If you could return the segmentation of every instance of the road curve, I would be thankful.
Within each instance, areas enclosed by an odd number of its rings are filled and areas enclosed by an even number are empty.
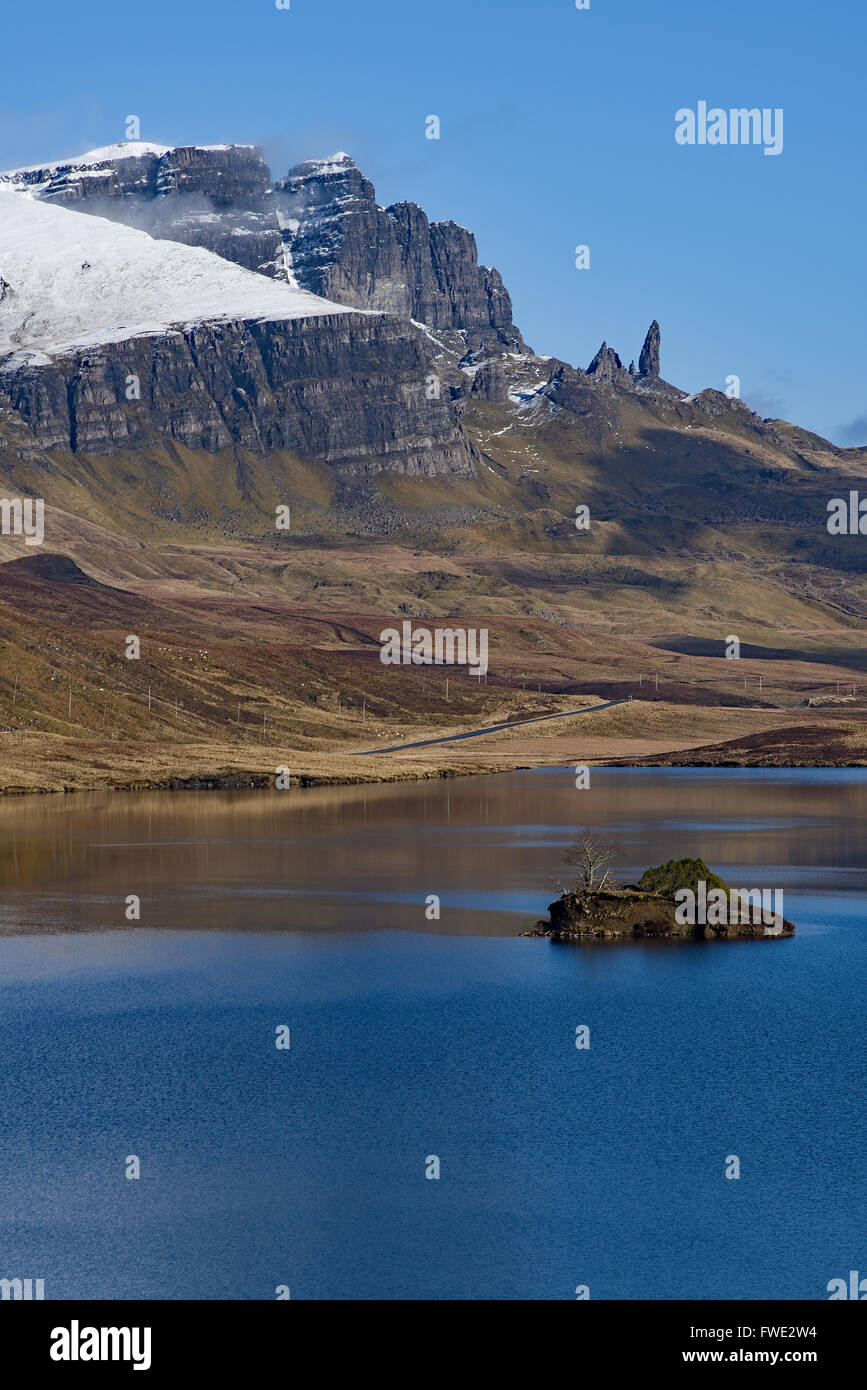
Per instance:
[[[570,711],[564,711],[523,720],[517,720],[477,729],[449,736],[424,740],[400,745],[396,745],[353,753],[349,756],[369,756],[375,754],[387,753],[470,739],[506,729],[556,719],[591,713],[624,703],[630,703],[630,698],[609,701],[590,707],[585,707]]]

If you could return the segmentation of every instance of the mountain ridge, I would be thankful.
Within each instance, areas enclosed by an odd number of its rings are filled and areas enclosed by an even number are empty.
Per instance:
[[[769,430],[742,402],[710,389],[689,395],[661,377],[661,332],[654,319],[635,364],[626,369],[618,353],[604,342],[586,369],[529,351],[512,320],[511,300],[496,271],[478,265],[473,235],[454,221],[430,223],[418,205],[402,201],[384,209],[376,203],[374,187],[345,152],[297,164],[282,181],[272,179],[260,148],[254,145],[170,146],[130,142],[0,174],[0,189],[15,190],[78,215],[108,219],[161,242],[198,247],[310,298],[293,307],[292,318],[306,305],[310,313],[325,313],[321,299],[332,296],[333,313],[350,309],[378,313],[408,322],[406,350],[418,389],[431,404],[445,394],[446,433],[461,435],[460,413],[451,404],[478,399],[501,405],[542,397],[593,425],[608,390],[654,396],[662,409],[679,401],[684,425],[728,416],[749,432]],[[220,403],[211,403],[199,434],[200,448],[263,438],[259,422],[244,430],[225,422],[215,432],[212,421],[225,413]],[[43,442],[85,439],[101,449],[100,431],[47,427],[30,404],[25,416]],[[17,364],[0,339],[7,411],[34,394],[19,382],[9,391],[8,370]],[[0,285],[0,326],[18,297],[9,269]],[[262,315],[211,313],[211,321],[250,320]],[[107,427],[102,433],[106,446],[115,447],[126,434]],[[458,472],[467,472],[474,445],[465,440]],[[104,400],[109,414],[126,411],[122,399]],[[411,340],[413,328],[428,340],[429,354]],[[846,455],[825,441],[824,450],[836,459]],[[196,443],[196,427],[183,431],[184,442]],[[424,437],[422,414],[415,417],[417,439]],[[291,444],[303,443],[304,431],[290,431]],[[152,427],[165,429],[169,422],[156,416]],[[231,391],[246,393],[244,381],[236,381]],[[433,456],[430,471],[437,472],[442,462]],[[181,282],[178,297],[191,291]]]
[[[416,320],[407,301],[395,313],[343,303],[295,318],[219,318],[107,343],[72,346],[42,362],[0,361],[0,483],[5,495],[45,499],[46,547],[112,588],[132,632],[141,595],[158,594],[189,641],[212,630],[211,611],[256,642],[267,632],[258,679],[290,633],[285,685],[310,692],[309,611],[329,610],[344,633],[364,631],[358,652],[346,638],[316,656],[320,723],[337,692],[359,709],[375,689],[378,713],[415,726],[427,707],[409,673],[376,670],[375,632],[398,616],[491,626],[491,686],[472,695],[474,718],[487,707],[501,715],[513,671],[530,673],[539,700],[588,693],[648,695],[641,671],[665,675],[668,728],[699,730],[705,746],[720,736],[695,710],[750,709],[752,722],[835,687],[829,676],[857,679],[867,599],[863,538],[828,535],[826,502],[857,486],[867,451],[841,448],[785,421],[763,419],[735,398],[714,390],[686,394],[664,379],[661,325],[654,319],[631,366],[605,342],[586,368],[532,352],[485,319],[487,300],[459,295],[471,259],[435,304],[448,326]],[[171,158],[162,206],[180,211],[178,247],[273,294],[303,293],[286,278],[244,268],[206,247],[190,248],[191,186],[225,168],[227,223],[200,205],[194,220],[220,241],[245,217],[236,146]],[[64,708],[29,651],[23,582],[8,574],[5,662],[33,672],[15,709],[64,729]],[[330,160],[320,202],[334,235],[318,263],[341,296],[366,272],[341,228],[339,181],[364,179],[340,157]],[[386,238],[375,282],[358,281],[368,298],[395,291],[393,271],[431,254],[431,223],[419,220],[411,257],[395,262],[387,209],[370,209],[364,192],[363,217]],[[46,603],[77,614],[113,672],[116,635],[103,633],[80,585],[45,586]],[[96,246],[98,200],[86,193],[50,208]],[[21,290],[0,251],[0,323]],[[74,288],[97,267],[86,249],[69,264]],[[724,659],[725,640],[734,632],[749,655],[742,667]],[[33,190],[38,176],[0,194],[49,207]],[[35,633],[63,650],[49,613],[35,618]],[[0,535],[0,561],[22,554],[21,537]],[[291,503],[291,533],[275,534],[275,508]],[[57,165],[42,180],[63,193],[66,166]],[[308,166],[301,192],[314,201],[316,169]],[[231,656],[232,683],[242,681],[241,649]],[[114,219],[114,236],[144,235]],[[730,724],[751,739],[764,725]],[[590,514],[586,531],[575,528],[579,506]],[[249,149],[240,158],[245,169],[261,170]],[[116,175],[96,158],[97,181]],[[171,664],[162,664],[161,690],[170,685]],[[138,378],[139,396],[128,399],[128,378]],[[108,277],[105,303],[119,304]],[[103,713],[94,695],[88,721]]]

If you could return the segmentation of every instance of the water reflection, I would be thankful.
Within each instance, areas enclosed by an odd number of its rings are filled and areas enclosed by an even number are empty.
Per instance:
[[[12,798],[0,804],[0,930],[15,932],[99,930],[125,928],[124,903],[131,893],[142,901],[141,925],[155,928],[278,931],[316,931],[388,928],[460,935],[514,935],[541,915],[567,876],[561,857],[578,824],[603,826],[622,848],[618,869],[623,882],[635,878],[646,865],[685,855],[702,857],[733,884],[851,893],[867,888],[867,769],[767,770],[593,769],[591,790],[576,790],[571,769],[554,769],[495,776],[368,787],[332,787],[282,792],[168,792]],[[428,921],[423,904],[430,893],[441,897],[440,921]]]

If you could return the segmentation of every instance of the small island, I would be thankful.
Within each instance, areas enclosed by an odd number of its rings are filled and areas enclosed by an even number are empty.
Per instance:
[[[546,937],[557,942],[582,942],[612,939],[663,939],[706,940],[763,939],[793,936],[796,927],[783,916],[782,890],[731,888],[700,859],[673,860],[645,871],[638,883],[620,886],[612,881],[608,866],[617,847],[601,839],[593,830],[583,829],[564,861],[578,870],[574,888],[563,888],[561,896],[548,907],[549,916],[521,935],[528,937]]]

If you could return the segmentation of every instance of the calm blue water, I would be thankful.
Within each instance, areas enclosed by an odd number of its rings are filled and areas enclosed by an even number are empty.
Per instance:
[[[719,844],[714,863],[740,886],[780,885],[799,933],[791,941],[569,948],[508,936],[433,935],[426,931],[258,932],[248,914],[235,931],[116,930],[5,937],[0,946],[0,1276],[44,1277],[47,1298],[269,1298],[285,1283],[295,1298],[568,1299],[585,1283],[593,1298],[826,1298],[827,1280],[867,1266],[865,1227],[865,992],[867,937],[863,824],[851,825],[867,804],[865,775],[692,773],[689,788],[703,787]],[[660,862],[659,820],[669,833],[684,773],[606,773],[607,802],[627,819],[637,860]],[[496,807],[499,843],[511,849],[519,822],[529,840],[562,842],[566,825],[551,793],[562,773],[484,779],[515,804],[514,824]],[[749,878],[730,875],[720,847],[735,835],[731,795],[741,798]],[[554,894],[538,877],[513,886],[533,904],[527,920],[511,917],[511,932],[530,924]],[[530,821],[516,789],[532,777],[541,800]],[[383,876],[383,895],[401,898],[405,887],[394,864]],[[740,1156],[741,1180],[724,1180],[726,1157]],[[124,1159],[140,1156],[141,1180],[125,1180]],[[590,1051],[573,1046],[579,1023],[591,1028]],[[280,1023],[292,1029],[288,1052],[273,1045]],[[424,1178],[427,1155],[442,1163],[438,1182]],[[389,816],[387,795],[376,802],[378,824]],[[485,852],[477,848],[479,885],[485,884]],[[414,836],[403,800],[401,834]],[[756,855],[767,826],[767,866]],[[636,784],[647,813],[635,815]]]

